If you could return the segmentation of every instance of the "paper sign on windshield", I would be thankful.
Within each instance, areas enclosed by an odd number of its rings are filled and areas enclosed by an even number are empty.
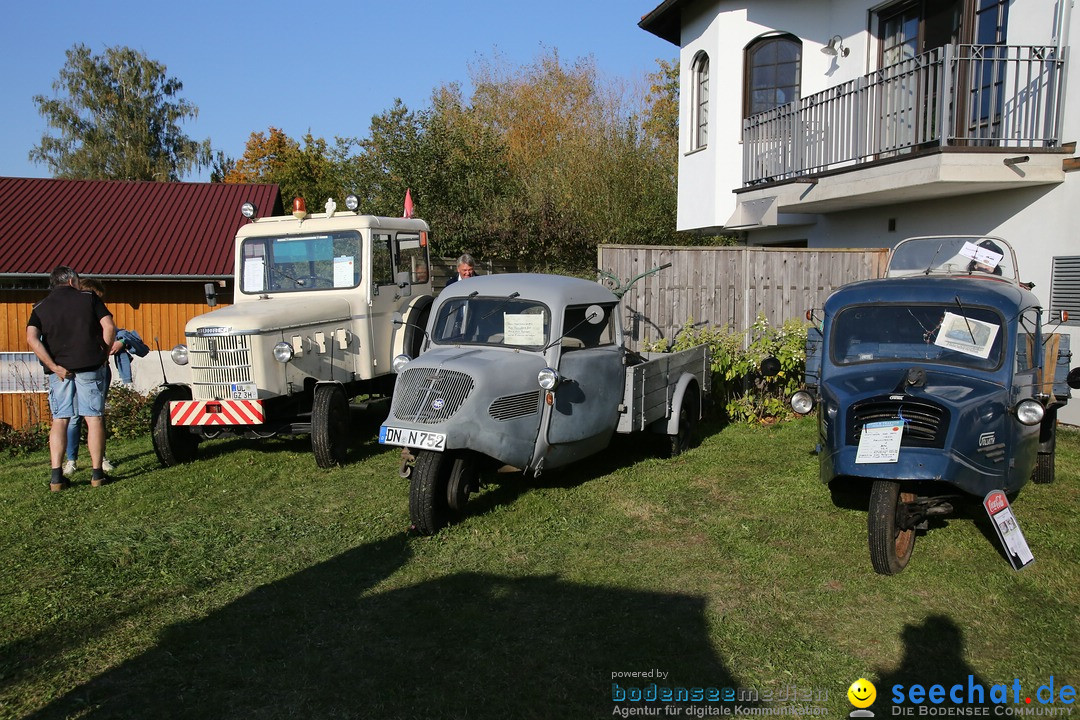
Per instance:
[[[945,312],[935,343],[935,345],[985,359],[988,358],[993,343],[999,330],[1000,326],[949,312]]]
[[[333,262],[333,266],[334,278],[333,276],[334,287],[351,287],[354,283],[354,258],[350,256],[335,256]]]
[[[998,266],[1004,256],[1002,253],[998,253],[971,242],[965,242],[964,246],[960,249],[959,254],[974,260],[976,263],[987,266],[991,271]]]
[[[260,292],[264,290],[264,273],[265,265],[263,257],[256,256],[245,258],[243,267],[244,279],[244,290],[247,292]]]
[[[534,346],[544,344],[544,316],[540,314],[514,314],[504,313],[504,344],[511,345]]]

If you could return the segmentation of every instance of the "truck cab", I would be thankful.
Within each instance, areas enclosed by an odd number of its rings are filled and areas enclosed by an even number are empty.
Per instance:
[[[379,217],[338,209],[330,200],[325,212],[311,215],[296,209],[292,215],[258,218],[249,203],[244,212],[250,221],[236,233],[234,254],[235,280],[234,304],[190,319],[185,328],[186,342],[171,351],[173,362],[191,367],[192,383],[167,385],[158,396],[152,423],[155,450],[162,464],[171,465],[194,458],[200,439],[228,434],[262,438],[278,434],[310,434],[317,465],[327,467],[343,462],[349,438],[349,400],[360,393],[389,393],[393,386],[392,359],[397,353],[418,351],[432,297],[427,223],[420,219]]]

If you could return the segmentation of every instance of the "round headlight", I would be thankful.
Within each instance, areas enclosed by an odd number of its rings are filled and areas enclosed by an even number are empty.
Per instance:
[[[282,341],[275,344],[272,351],[274,359],[280,363],[288,363],[293,357],[293,348],[289,343]]]
[[[812,396],[806,391],[798,391],[791,397],[790,402],[793,411],[801,415],[805,415],[811,412],[814,406],[814,401]]]
[[[255,204],[251,202],[244,202],[241,207],[241,212],[244,217],[250,219],[254,218],[257,212],[257,208]]]
[[[358,210],[359,204],[359,199],[357,195],[353,194],[348,194],[345,199],[345,204],[347,209],[354,212]]]
[[[171,352],[171,357],[174,363],[180,365],[187,365],[189,360],[188,355],[188,349],[185,345],[181,344],[174,347]]]
[[[537,377],[538,383],[542,389],[550,391],[556,388],[560,380],[558,373],[553,369],[545,367],[539,372]]]
[[[404,368],[412,359],[408,354],[400,354],[393,359],[392,364],[392,369],[394,373],[400,373]]]
[[[1018,420],[1025,425],[1035,425],[1041,422],[1045,414],[1045,410],[1042,404],[1030,398],[1022,401],[1016,405],[1015,410]]]

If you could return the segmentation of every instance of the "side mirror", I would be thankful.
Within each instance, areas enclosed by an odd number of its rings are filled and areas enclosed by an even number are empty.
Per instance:
[[[1067,375],[1066,381],[1069,387],[1075,389],[1080,389],[1080,367],[1071,369]]]
[[[773,377],[779,374],[782,368],[780,361],[775,357],[771,356],[762,360],[760,368],[761,374],[766,377]]]
[[[211,307],[215,307],[217,303],[216,288],[216,283],[206,283],[204,286],[205,296],[207,304]]]

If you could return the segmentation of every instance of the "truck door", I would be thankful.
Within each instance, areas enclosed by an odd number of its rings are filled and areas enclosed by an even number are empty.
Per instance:
[[[619,406],[622,400],[624,381],[622,350],[615,342],[614,304],[567,307],[562,326],[565,336],[560,340],[558,372],[561,379],[556,391],[548,425],[547,440],[552,445],[581,442],[588,446],[606,446],[617,424]]]
[[[1053,371],[1053,359],[1047,362],[1041,324],[1041,311],[1037,308],[1027,308],[1016,319],[1015,336],[1016,351],[1011,384],[1010,406],[1014,406],[1023,399],[1031,397],[1045,390],[1052,392]],[[1012,447],[1013,467],[1031,467],[1034,463],[1038,450],[1040,427],[1024,425],[1017,421],[1009,423],[1013,437],[1009,439]],[[1028,479],[1012,477],[1009,482],[1010,487],[1018,487]],[[1043,386],[1046,379],[1044,372],[1049,372],[1049,384]],[[1014,471],[1010,467],[1010,476]]]
[[[395,279],[393,260],[393,233],[372,231],[372,247],[370,301],[368,317],[369,328],[366,336],[370,339],[369,346],[370,356],[373,363],[372,376],[389,372],[392,358],[393,314],[397,308],[399,292]]]

